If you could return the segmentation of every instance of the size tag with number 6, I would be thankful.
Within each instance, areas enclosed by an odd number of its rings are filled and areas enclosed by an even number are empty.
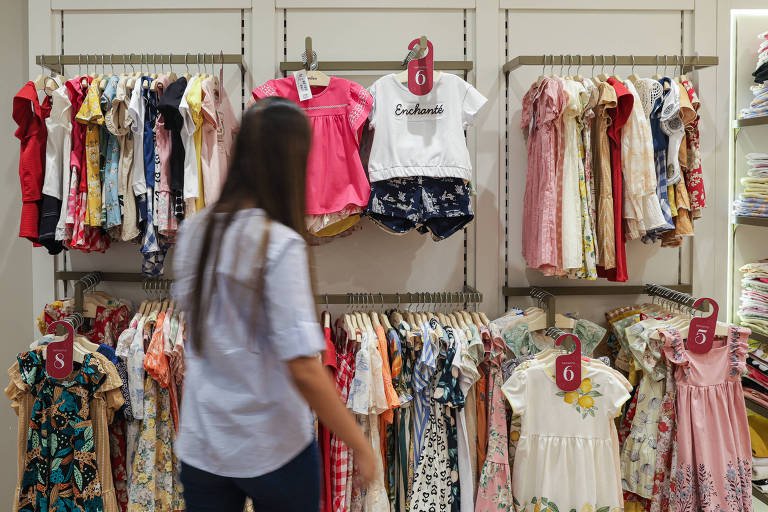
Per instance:
[[[427,40],[427,53],[423,58],[411,60],[408,64],[408,88],[414,95],[426,95],[433,89],[433,46],[431,42]],[[409,44],[409,49],[412,49],[420,40],[416,39]]]
[[[572,339],[575,345],[575,349],[573,353],[562,355],[557,357],[555,363],[555,378],[558,388],[565,392],[575,391],[581,385],[581,344],[579,338],[572,334],[565,334],[558,337],[555,343],[556,346],[560,346],[567,339]]]

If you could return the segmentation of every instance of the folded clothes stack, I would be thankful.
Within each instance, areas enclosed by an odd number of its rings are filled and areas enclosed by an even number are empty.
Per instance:
[[[751,153],[747,155],[747,162],[750,167],[746,176],[740,179],[743,190],[740,194],[738,200],[734,201],[734,215],[742,216],[768,217],[768,154],[758,153]]]
[[[752,92],[755,97],[748,107],[741,110],[740,115],[742,119],[764,116],[768,115],[768,31],[758,35],[761,42],[758,52],[758,56],[756,68],[753,74],[756,86],[751,87]]]
[[[747,264],[739,269],[743,276],[741,283],[742,291],[738,314],[741,325],[749,327],[755,333],[768,335],[768,262],[761,261]]]
[[[752,465],[752,478],[753,484],[760,488],[761,492],[768,492],[768,419],[755,413],[748,413],[748,419],[753,458]]]

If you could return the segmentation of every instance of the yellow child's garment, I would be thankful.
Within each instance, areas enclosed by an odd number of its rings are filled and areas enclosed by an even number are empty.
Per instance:
[[[195,124],[194,140],[199,186],[199,194],[195,201],[197,211],[201,210],[205,207],[204,194],[204,185],[202,171],[201,151],[202,139],[202,126],[203,122],[202,107],[202,79],[198,79],[192,83],[186,97],[193,120]]]

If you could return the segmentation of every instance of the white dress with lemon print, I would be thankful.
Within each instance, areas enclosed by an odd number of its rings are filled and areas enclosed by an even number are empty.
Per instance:
[[[502,388],[514,411],[521,419],[521,429],[514,460],[513,479],[514,502],[518,512],[619,512],[622,502],[609,425],[624,402],[630,397],[623,377],[597,362],[582,366],[582,379],[580,387],[576,391],[565,393],[557,387],[554,377],[554,361],[546,365],[535,360],[522,364],[512,375]]]

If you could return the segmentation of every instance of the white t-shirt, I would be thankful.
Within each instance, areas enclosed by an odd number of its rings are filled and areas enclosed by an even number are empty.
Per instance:
[[[441,177],[455,177],[470,181],[472,177],[470,159],[463,130],[473,124],[477,113],[487,101],[472,85],[455,75],[441,72],[434,81],[432,90],[424,96],[415,95],[391,73],[378,80],[371,86],[370,91],[374,98],[374,106],[369,115],[370,126],[376,130],[369,159],[369,178],[371,182],[400,177],[420,176]]]

